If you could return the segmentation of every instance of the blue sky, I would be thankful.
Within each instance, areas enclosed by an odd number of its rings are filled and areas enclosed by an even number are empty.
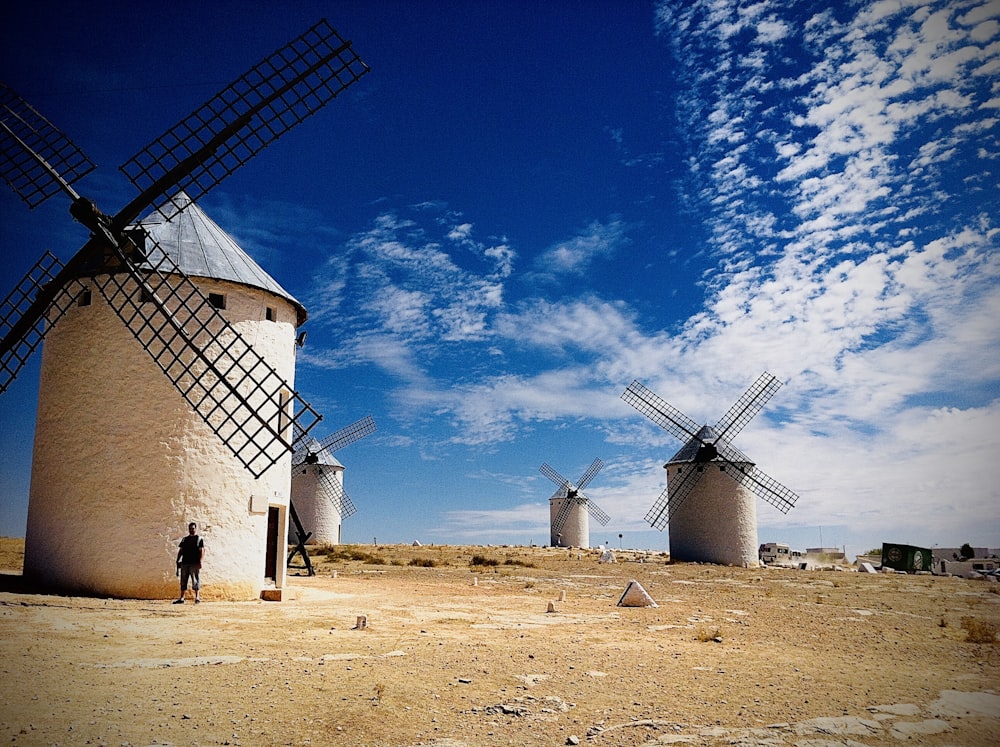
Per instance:
[[[85,150],[100,167],[77,187],[112,213],[134,194],[116,167],[266,54],[326,16],[373,69],[356,86],[207,195],[200,205],[310,311],[307,343],[299,358],[296,389],[325,415],[319,436],[371,413],[379,431],[338,453],[357,514],[344,522],[347,542],[545,543],[552,485],[537,469],[544,462],[574,479],[598,456],[607,464],[586,491],[612,518],[607,528],[592,525],[591,541],[665,550],[669,538],[642,520],[666,482],[662,465],[681,445],[618,398],[635,378],[699,422],[714,423],[764,369],[786,384],[734,443],[766,472],[801,496],[788,515],[758,503],[759,539],[863,551],[884,541],[1000,547],[1000,490],[990,465],[1000,451],[1000,265],[997,233],[1000,112],[1000,6],[995,2],[363,2],[173,3],[170,7],[109,2],[71,8],[45,0],[0,10],[0,75]],[[47,247],[66,260],[87,238],[58,197],[33,212],[7,190],[0,195],[1,293],[6,294]],[[24,534],[39,356],[0,399],[0,534]]]

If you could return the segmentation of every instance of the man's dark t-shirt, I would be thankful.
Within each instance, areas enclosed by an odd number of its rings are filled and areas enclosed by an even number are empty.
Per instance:
[[[182,539],[179,545],[182,551],[181,558],[181,562],[185,564],[196,564],[200,562],[200,551],[204,546],[203,540],[197,535],[188,535]]]

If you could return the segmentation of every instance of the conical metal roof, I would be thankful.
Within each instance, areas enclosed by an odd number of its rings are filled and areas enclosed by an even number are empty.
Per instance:
[[[244,251],[229,234],[220,227],[195,203],[182,192],[163,208],[165,216],[156,210],[138,222],[187,276],[230,281],[264,290],[286,299],[296,307],[299,325],[305,322],[307,314],[304,306],[285,290]],[[155,262],[155,253],[151,253],[151,260]]]
[[[703,443],[710,443],[715,445],[719,455],[710,461],[720,461],[724,458],[731,462],[736,463],[755,464],[749,458],[733,445],[726,441],[720,441],[718,433],[711,426],[705,425],[700,428],[697,434],[687,441],[678,452],[668,460],[667,464],[684,463],[690,463],[695,461],[699,450]]]

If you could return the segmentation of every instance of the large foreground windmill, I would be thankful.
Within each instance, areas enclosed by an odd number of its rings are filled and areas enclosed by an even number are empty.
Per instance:
[[[575,484],[566,479],[545,462],[538,470],[558,486],[556,491],[550,498],[550,545],[554,547],[558,546],[589,548],[589,516],[593,516],[602,526],[609,522],[610,518],[602,509],[582,492],[605,465],[599,458],[595,459]]]
[[[758,549],[755,495],[786,513],[792,507],[799,496],[759,470],[731,441],[760,410],[782,385],[775,377],[765,371],[714,426],[699,425],[637,381],[633,381],[622,394],[621,398],[685,444],[666,464],[667,486],[644,518],[654,527],[663,530],[669,521],[670,556],[673,560],[753,566],[758,564]]]
[[[284,551],[293,433],[307,434],[319,417],[294,390],[294,339],[306,312],[192,203],[273,141],[325,105],[370,70],[327,22],[322,21],[271,55],[121,166],[140,194],[114,215],[105,214],[71,186],[95,167],[76,146],[11,89],[0,84],[0,174],[31,208],[61,191],[71,199],[70,214],[91,233],[85,245],[65,264],[50,253],[43,256],[0,306],[0,392],[5,391],[33,351],[44,341],[25,548],[24,576],[57,587],[125,597],[154,598],[176,593],[173,563],[177,539],[188,520],[197,521],[208,546],[207,582],[217,596],[255,598],[268,578],[280,588],[286,572]],[[142,212],[155,210],[136,225]]]

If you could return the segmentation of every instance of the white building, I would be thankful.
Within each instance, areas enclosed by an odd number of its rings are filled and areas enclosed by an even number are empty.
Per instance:
[[[550,499],[550,546],[555,547],[573,547],[586,549],[590,547],[589,532],[589,511],[585,501],[578,499],[574,493],[561,497],[554,497]],[[571,504],[564,508],[567,512],[562,526],[556,529],[556,518],[567,503]]]
[[[312,447],[318,452],[316,461],[302,464],[295,468],[291,481],[291,499],[304,530],[311,533],[307,544],[340,544],[342,540],[342,527],[343,519],[340,508],[329,496],[329,489],[324,487],[323,481],[336,480],[343,493],[344,475],[344,465],[329,451],[321,449],[318,441],[314,441]],[[299,542],[294,526],[289,525],[289,540],[294,543]]]
[[[203,598],[253,599],[267,586],[283,587],[286,571],[285,544],[290,473],[290,455],[255,479],[188,404],[95,288],[62,318],[44,340],[25,547],[24,576],[60,589],[110,596],[153,599],[176,596],[175,555],[188,522],[196,521],[207,548],[202,576]],[[167,223],[157,213],[141,223],[238,331],[290,387],[294,379],[294,345],[296,329],[305,319],[305,310],[194,204]],[[85,286],[94,285],[90,278],[80,278]]]
[[[697,435],[689,440],[664,466],[667,471],[670,496],[688,470],[696,469],[702,472],[696,485],[671,515],[669,521],[669,551],[672,560],[686,562],[703,562],[748,567],[758,567],[758,542],[755,495],[723,471],[724,463],[719,456],[707,461],[696,462],[702,444],[717,442],[718,436],[710,426],[703,426]],[[744,454],[729,443],[721,445],[726,458],[738,467],[750,468],[753,464]]]

